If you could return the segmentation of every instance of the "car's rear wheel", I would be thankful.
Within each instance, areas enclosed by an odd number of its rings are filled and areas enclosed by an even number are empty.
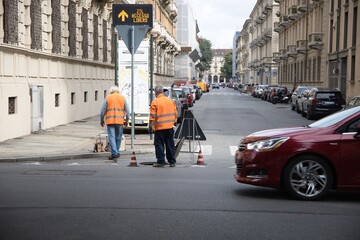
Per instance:
[[[330,168],[328,163],[323,159],[319,157],[312,155],[303,155],[305,156],[300,156],[292,160],[284,169],[283,182],[285,189],[289,195],[296,199],[307,200],[316,200],[320,199],[325,196],[331,187],[333,183],[333,174]]]

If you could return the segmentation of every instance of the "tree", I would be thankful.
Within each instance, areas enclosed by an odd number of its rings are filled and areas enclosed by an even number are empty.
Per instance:
[[[199,68],[200,71],[203,72],[210,69],[213,58],[212,44],[211,41],[208,40],[204,38],[200,38],[199,43],[199,45],[202,56],[200,60],[201,65]]]
[[[221,69],[222,76],[226,78],[226,79],[230,79],[232,76],[232,52],[231,50],[226,53],[225,52],[224,59],[224,63]]]

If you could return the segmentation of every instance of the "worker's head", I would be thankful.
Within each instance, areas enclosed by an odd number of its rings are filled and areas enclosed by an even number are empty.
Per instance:
[[[157,85],[154,90],[155,92],[155,96],[157,96],[162,93],[163,93],[163,87],[161,85]]]
[[[120,93],[119,87],[117,86],[111,86],[109,90],[110,94],[114,93],[115,92]]]

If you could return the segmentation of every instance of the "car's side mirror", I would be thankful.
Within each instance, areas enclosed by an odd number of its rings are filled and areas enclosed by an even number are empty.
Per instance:
[[[354,137],[360,139],[360,123],[356,125],[356,133]]]

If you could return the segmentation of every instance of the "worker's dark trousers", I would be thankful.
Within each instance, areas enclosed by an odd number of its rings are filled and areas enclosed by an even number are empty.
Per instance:
[[[169,163],[176,163],[175,155],[174,136],[174,131],[172,127],[171,129],[161,130],[155,131],[154,143],[155,147],[155,152],[157,160],[157,163],[161,164],[165,164],[165,155],[164,151],[166,148],[166,158]]]

